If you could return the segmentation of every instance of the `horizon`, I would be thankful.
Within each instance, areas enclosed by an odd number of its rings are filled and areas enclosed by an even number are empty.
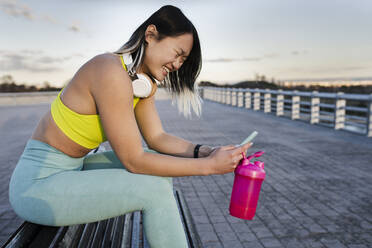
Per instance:
[[[78,1],[67,0],[63,2],[55,0],[46,1],[38,0],[21,1],[15,0],[0,0],[0,27],[3,33],[13,34],[2,37],[0,41],[0,76],[11,75],[16,82],[37,85],[41,85],[46,81],[58,88],[70,80],[80,67],[95,55],[117,49],[128,40],[132,32],[155,11],[163,5],[170,4],[177,6],[194,24],[199,34],[203,58],[203,68],[197,81],[209,81],[221,84],[255,80],[256,75],[264,75],[268,81],[278,81],[357,80],[361,78],[372,80],[372,32],[367,31],[372,25],[372,1],[362,0],[357,1],[339,0],[330,2],[301,0],[265,1],[235,1],[233,5],[224,1],[139,1],[127,3],[119,0],[111,0],[103,2],[82,0]]]

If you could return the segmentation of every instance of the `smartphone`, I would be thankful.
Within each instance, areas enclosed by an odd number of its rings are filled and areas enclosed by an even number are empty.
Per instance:
[[[257,136],[258,132],[256,131],[252,132],[239,146],[245,145],[245,144],[250,142]]]

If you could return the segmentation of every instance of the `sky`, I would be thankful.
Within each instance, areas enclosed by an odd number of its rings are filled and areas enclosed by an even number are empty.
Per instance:
[[[209,81],[220,84],[253,80],[258,75],[263,75],[270,81],[304,80],[366,78],[372,77],[372,0],[242,0],[234,1],[212,0],[162,1],[138,0],[132,1],[118,0],[0,0],[0,76],[11,75],[17,83],[41,85],[45,80],[56,86],[61,86],[68,82],[83,64],[98,54],[115,51],[125,43],[137,27],[163,5],[170,4],[179,7],[195,26],[198,32],[202,48],[203,66],[198,81]]]

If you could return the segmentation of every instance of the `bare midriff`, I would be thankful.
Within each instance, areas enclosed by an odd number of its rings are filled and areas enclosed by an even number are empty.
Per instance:
[[[82,157],[89,153],[91,149],[86,148],[78,144],[73,141],[63,133],[55,123],[53,119],[50,110],[42,117],[39,123],[32,135],[31,138],[32,139],[38,140],[48,144],[53,147],[71,157],[77,158]]]

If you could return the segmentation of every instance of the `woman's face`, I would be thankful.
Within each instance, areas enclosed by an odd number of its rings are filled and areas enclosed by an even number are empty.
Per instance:
[[[145,53],[144,62],[140,72],[146,73],[151,75],[159,81],[163,81],[169,72],[175,71],[179,69],[187,58],[191,51],[193,44],[193,37],[191,33],[187,33],[174,37],[166,37],[159,41],[154,36],[146,37],[147,45],[145,49]]]

